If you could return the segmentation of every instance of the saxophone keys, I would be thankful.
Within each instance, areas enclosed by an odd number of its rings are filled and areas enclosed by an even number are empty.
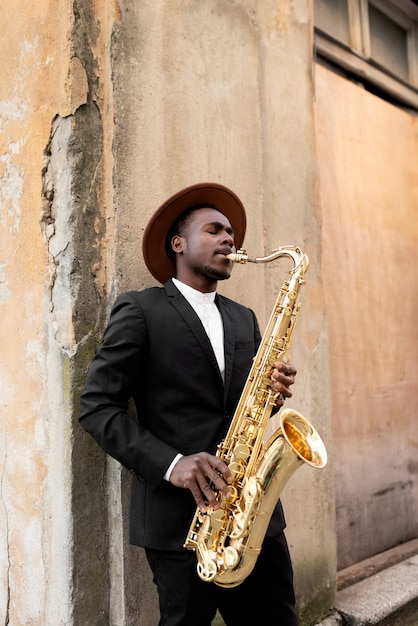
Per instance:
[[[247,507],[250,502],[252,507],[254,504],[258,500],[261,495],[261,486],[258,480],[253,476],[249,476],[245,483],[243,495],[244,495],[245,499],[244,501],[247,501]]]
[[[244,473],[244,468],[243,464],[236,461],[232,461],[228,466],[232,476],[233,480],[236,481],[240,479]],[[231,486],[230,489],[231,491]]]
[[[235,446],[235,447],[233,451],[233,455],[235,459],[243,459],[247,458],[250,454],[250,449],[248,445],[244,443],[240,443]]]
[[[271,373],[270,371],[266,373],[268,374],[262,378],[262,382],[264,386],[264,388],[263,393],[265,389],[270,387],[273,381],[271,377]]]
[[[200,562],[197,563],[197,571],[200,578],[204,581],[208,582],[212,581],[215,577],[217,573],[217,568],[216,564],[212,561],[206,561],[204,564]]]
[[[223,509],[217,509],[211,513],[210,518],[212,529],[217,530],[218,530],[223,527],[225,518],[225,510]]]
[[[231,494],[229,498],[225,498],[225,503],[229,505],[234,503],[238,498],[238,492],[237,488],[231,485],[229,485],[229,489],[230,493]]]
[[[227,546],[224,550],[223,556],[223,560],[226,568],[229,569],[235,568],[238,563],[240,557],[238,551],[232,546]]]

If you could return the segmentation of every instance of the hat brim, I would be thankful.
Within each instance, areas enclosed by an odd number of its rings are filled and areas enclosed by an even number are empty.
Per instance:
[[[170,228],[179,216],[188,209],[202,205],[209,204],[213,205],[223,214],[227,217],[234,231],[235,244],[238,249],[242,246],[246,230],[246,216],[244,206],[236,194],[226,187],[216,183],[202,183],[192,185],[181,190],[172,196],[163,203],[150,219],[144,231],[142,247],[144,260],[149,271],[162,284],[175,275],[175,265],[168,255],[166,249],[166,238]]]

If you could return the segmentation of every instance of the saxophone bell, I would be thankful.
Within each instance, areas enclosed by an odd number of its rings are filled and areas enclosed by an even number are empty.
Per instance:
[[[289,408],[283,410],[280,415],[280,423],[282,432],[288,444],[301,461],[315,468],[322,468],[326,466],[327,462],[327,454],[325,446],[318,432],[306,418],[295,410]]]

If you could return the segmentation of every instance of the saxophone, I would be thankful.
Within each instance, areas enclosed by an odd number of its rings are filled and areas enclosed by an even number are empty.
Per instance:
[[[229,499],[216,489],[219,508],[215,510],[208,506],[205,514],[197,509],[183,547],[196,551],[199,578],[226,588],[240,585],[254,568],[270,519],[283,487],[297,468],[304,463],[316,468],[325,467],[327,460],[326,449],[318,433],[308,420],[299,413],[291,409],[281,410],[280,427],[265,443],[264,439],[268,423],[278,395],[272,387],[271,374],[275,363],[279,361],[288,362],[293,332],[299,315],[300,305],[297,298],[309,263],[307,255],[297,246],[278,247],[265,257],[249,257],[243,249],[227,256],[230,260],[240,263],[265,263],[284,256],[292,259],[294,266],[290,273],[290,280],[286,280],[282,285],[225,439],[218,446],[216,455],[227,464],[232,475]]]

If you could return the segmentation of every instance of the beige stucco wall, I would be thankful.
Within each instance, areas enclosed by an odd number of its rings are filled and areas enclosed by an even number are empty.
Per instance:
[[[322,245],[322,267],[327,315],[329,322],[332,410],[333,420],[338,550],[339,567],[344,567],[416,537],[418,533],[417,429],[418,391],[416,368],[418,354],[417,317],[418,296],[416,274],[418,263],[418,123],[415,115],[392,105],[318,65],[316,71],[316,114],[321,203],[323,214]]]
[[[0,75],[0,201],[0,295],[2,358],[0,366],[1,394],[0,619],[11,624],[149,624],[155,621],[155,594],[140,551],[127,547],[127,478],[116,463],[109,461],[77,425],[79,391],[116,292],[151,285],[139,252],[144,223],[161,201],[180,186],[201,180],[217,180],[234,188],[248,208],[248,249],[258,255],[280,244],[296,243],[306,248],[311,261],[292,358],[300,370],[292,404],[314,421],[332,453],[328,383],[328,343],[320,267],[321,237],[312,102],[312,6],[307,0],[267,1],[192,0],[129,2],[39,0],[36,4],[20,0],[2,3],[0,26],[2,58],[9,60]],[[332,604],[335,567],[334,512],[331,462],[324,472],[301,468],[284,494],[301,613],[311,622]],[[255,308],[262,327],[286,273],[284,266],[274,268],[235,268],[234,277],[222,291]]]
[[[48,617],[56,623],[67,619],[70,602],[68,588],[68,565],[71,555],[68,550],[69,520],[66,499],[69,487],[67,469],[61,458],[69,454],[64,423],[56,423],[65,413],[59,380],[50,380],[49,369],[55,366],[55,355],[48,351],[48,344],[56,341],[53,328],[46,325],[51,305],[49,296],[50,266],[47,251],[40,226],[41,214],[43,151],[48,142],[52,119],[56,113],[68,114],[71,98],[66,72],[69,63],[68,32],[72,27],[67,2],[36,2],[3,3],[0,12],[0,46],[2,62],[0,112],[0,198],[1,206],[0,229],[0,272],[1,349],[0,376],[1,393],[0,440],[1,475],[0,538],[0,621],[11,624],[46,623]],[[68,347],[71,342],[71,333],[61,339]],[[52,397],[56,405],[54,415],[50,411]],[[44,594],[47,585],[51,593]]]
[[[0,45],[2,64],[0,79],[0,298],[2,356],[0,366],[1,403],[0,426],[1,493],[0,502],[0,622],[12,624],[71,624],[75,610],[75,554],[76,512],[73,465],[74,449],[74,356],[77,352],[74,297],[78,290],[75,245],[79,237],[75,229],[73,183],[71,172],[69,145],[74,134],[76,113],[83,109],[88,99],[87,75],[80,57],[83,52],[74,35],[75,26],[83,22],[82,10],[76,15],[72,2],[55,0],[34,2],[21,1],[3,2],[0,11]],[[96,219],[96,236],[86,229],[90,248],[99,248]],[[96,91],[97,108],[104,107],[105,98],[100,93],[101,81]],[[98,265],[94,289],[106,281]],[[89,42],[97,45],[96,58],[100,58],[100,40],[97,36]],[[102,11],[102,30],[106,27],[107,11]],[[107,75],[105,63],[101,71],[101,80]],[[78,37],[86,33],[84,28],[77,28]],[[102,183],[102,196],[107,187]]]

